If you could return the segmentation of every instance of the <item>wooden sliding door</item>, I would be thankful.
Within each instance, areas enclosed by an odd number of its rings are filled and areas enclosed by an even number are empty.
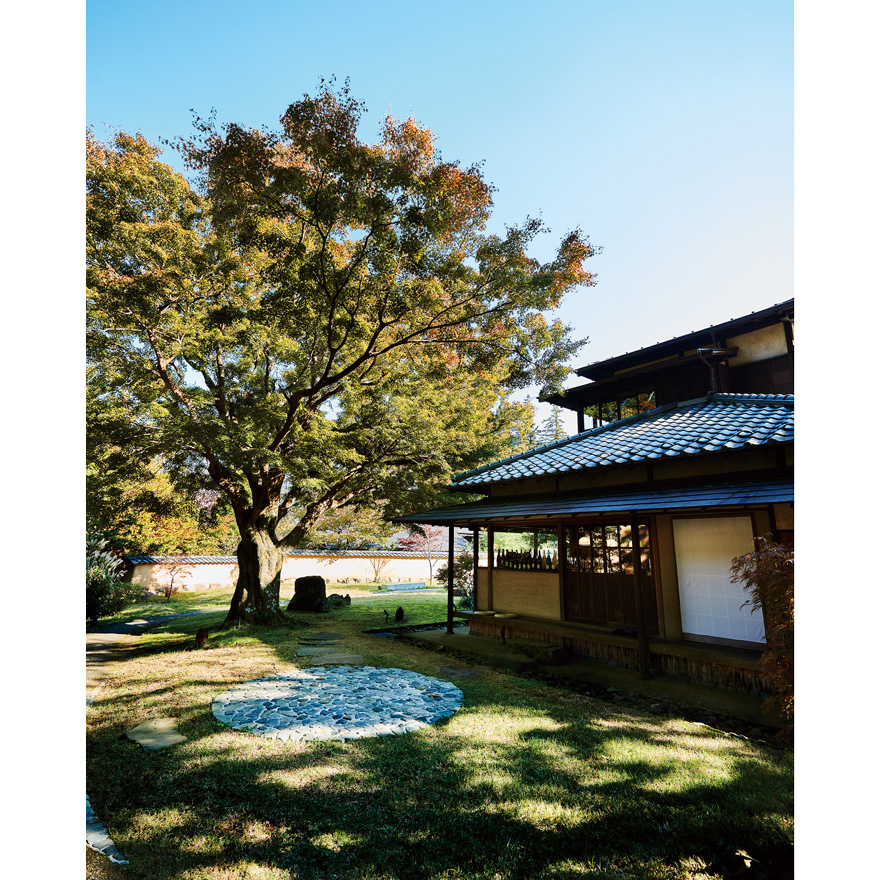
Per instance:
[[[634,543],[631,525],[616,523],[576,524],[565,528],[565,558],[564,575],[565,619],[604,626],[633,628],[637,627],[635,564],[640,566],[641,594],[647,632],[658,633],[659,627],[649,524],[638,523],[638,535]]]

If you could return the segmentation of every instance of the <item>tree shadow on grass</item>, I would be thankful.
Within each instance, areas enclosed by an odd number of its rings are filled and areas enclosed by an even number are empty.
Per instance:
[[[465,705],[454,718],[419,733],[341,743],[285,744],[231,731],[216,721],[202,700],[182,712],[180,729],[191,741],[166,752],[147,753],[103,727],[90,735],[90,774],[101,781],[89,794],[115,823],[110,834],[133,864],[157,877],[252,876],[304,878],[441,878],[684,877],[708,864],[719,873],[728,856],[742,848],[756,857],[788,843],[791,788],[789,758],[769,761],[761,750],[686,723],[622,712],[601,718],[590,713],[590,703],[565,707],[537,697],[511,696],[487,682],[456,682],[465,693]],[[216,687],[217,680],[207,675],[191,686]],[[143,699],[122,690],[114,700]]]

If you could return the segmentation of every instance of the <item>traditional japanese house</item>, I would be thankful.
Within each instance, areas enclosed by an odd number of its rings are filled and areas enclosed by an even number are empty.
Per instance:
[[[661,674],[757,694],[766,690],[758,669],[765,638],[761,613],[741,608],[746,598],[741,585],[729,583],[731,558],[753,550],[753,537],[768,534],[793,543],[793,299],[773,307],[576,370],[587,382],[545,399],[577,412],[579,434],[455,476],[452,490],[484,497],[461,505],[412,514],[400,521],[472,528],[475,546],[484,548],[483,560],[475,566],[475,610],[455,611],[450,583],[448,630],[455,616],[469,619],[471,633],[503,637],[522,636],[559,644],[580,655]]]

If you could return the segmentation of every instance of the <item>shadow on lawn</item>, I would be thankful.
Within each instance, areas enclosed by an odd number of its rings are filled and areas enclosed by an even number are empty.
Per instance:
[[[199,674],[164,678],[160,668],[131,666],[110,695],[92,705],[88,755],[90,796],[124,855],[152,877],[357,878],[538,878],[587,877],[666,878],[694,876],[702,863],[711,866],[703,876],[733,876],[738,848],[776,868],[764,876],[782,879],[793,875],[785,863],[790,832],[784,825],[791,813],[790,756],[774,754],[769,761],[742,741],[637,712],[591,713],[589,700],[571,706],[486,681],[455,681],[465,694],[464,708],[451,720],[421,733],[343,743],[288,745],[229,730],[210,715],[211,698],[242,679],[244,668],[233,654],[236,641],[263,644],[255,662],[293,663],[300,630],[289,632],[212,631],[212,642],[223,650],[195,656],[194,635],[204,618],[172,621],[161,628],[171,640],[142,644],[125,654],[130,660],[152,655],[171,664],[197,660]],[[123,730],[150,716],[172,714],[189,741],[166,752],[148,753],[126,739]],[[492,728],[525,713],[543,718],[501,738]],[[412,667],[402,646],[398,665]],[[336,629],[327,615],[316,626]],[[691,747],[682,749],[683,728]],[[666,754],[648,746],[667,746]]]
[[[101,785],[89,791],[114,822],[113,837],[129,860],[155,877],[200,876],[237,877],[250,864],[254,878],[389,878],[688,877],[687,864],[710,863],[717,877],[738,848],[762,860],[787,847],[787,833],[777,815],[790,813],[790,805],[778,803],[790,790],[789,768],[760,760],[737,741],[695,729],[691,736],[720,761],[716,777],[703,766],[687,777],[686,756],[659,760],[640,757],[644,744],[681,743],[663,719],[618,713],[609,721],[541,701],[540,709],[547,723],[519,731],[512,742],[495,741],[485,719],[509,719],[524,711],[523,701],[511,702],[485,682],[461,682],[466,698],[454,725],[483,724],[475,734],[454,734],[448,722],[417,734],[340,743],[314,743],[292,746],[228,731],[201,705],[192,705],[180,715],[181,729],[191,741],[167,752],[146,753],[106,727],[90,735],[90,770]],[[220,681],[207,675],[186,687],[216,687]],[[143,694],[119,694],[113,700],[143,700]],[[768,876],[788,877],[783,869]]]

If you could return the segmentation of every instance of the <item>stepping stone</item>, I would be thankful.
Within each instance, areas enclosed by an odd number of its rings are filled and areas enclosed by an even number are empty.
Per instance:
[[[514,672],[518,672],[536,667],[538,662],[531,658],[521,654],[492,654],[488,656],[486,663],[490,666],[503,669]]]
[[[307,641],[311,642],[316,641],[328,641],[339,640],[342,638],[341,634],[329,632],[324,632],[316,634],[310,634],[301,636],[301,641]]]
[[[176,728],[177,722],[175,718],[160,718],[145,722],[126,732],[128,738],[138,743],[146,750],[150,751],[163,749],[188,740],[185,736],[179,733]]]
[[[477,680],[483,678],[482,674],[472,669],[453,667],[442,667],[439,672],[446,677],[464,679]]]
[[[338,653],[319,656],[310,661],[309,665],[321,666],[326,665],[342,665],[361,666],[365,663],[363,656],[349,653]]]
[[[332,646],[323,646],[319,647],[302,647],[298,649],[297,656],[305,657],[310,656],[315,656],[325,654],[332,654],[337,652],[337,648]]]

